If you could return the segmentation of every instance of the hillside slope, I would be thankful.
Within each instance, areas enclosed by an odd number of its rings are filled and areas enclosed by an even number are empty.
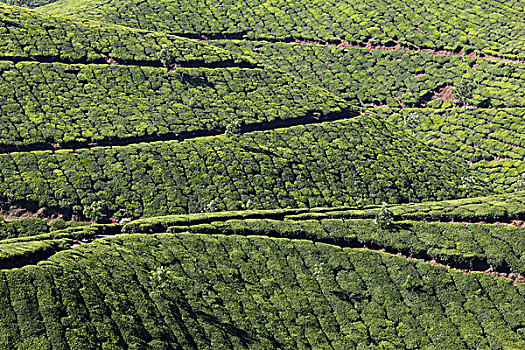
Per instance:
[[[466,197],[489,192],[490,186],[468,171],[466,165],[452,161],[438,151],[430,149],[395,127],[368,116],[338,121],[245,133],[240,135],[205,137],[179,141],[134,144],[121,146],[10,153],[0,155],[0,189],[4,206],[15,204],[34,211],[50,206],[66,217],[85,214],[88,207],[97,206],[108,218],[114,214],[119,218],[161,215],[165,214],[239,209],[248,207],[261,209],[366,204],[414,202]]]
[[[524,4],[516,0],[504,3],[494,0],[465,4],[458,0],[450,0],[438,2],[431,0],[417,1],[395,1],[385,2],[374,0],[362,2],[326,0],[316,1],[295,0],[286,2],[274,0],[267,1],[255,0],[234,2],[221,0],[211,6],[207,2],[194,0],[190,1],[174,0],[165,1],[101,0],[64,0],[42,7],[39,11],[55,14],[64,14],[96,19],[138,28],[175,33],[206,35],[215,34],[224,34],[257,39],[274,38],[285,40],[294,38],[356,43],[422,48],[474,51],[510,57],[525,57],[521,50],[524,41],[520,34],[524,28]]]
[[[469,274],[411,261],[387,254],[339,247],[299,240],[196,234],[159,234],[155,235],[126,235],[94,242],[54,256],[40,265],[0,272],[0,338],[6,349],[46,349],[67,347],[71,349],[159,349],[278,348],[282,349],[384,347],[395,348],[456,349],[523,348],[525,344],[520,335],[525,324],[523,289],[509,284],[506,279],[475,273]]]

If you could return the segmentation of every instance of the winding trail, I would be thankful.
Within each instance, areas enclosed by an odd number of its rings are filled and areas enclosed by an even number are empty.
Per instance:
[[[502,267],[495,267],[488,264],[487,259],[474,258],[461,264],[455,263],[445,263],[437,260],[427,255],[426,252],[420,252],[413,254],[391,247],[383,247],[372,241],[366,242],[360,242],[355,238],[329,238],[313,237],[300,234],[292,237],[275,233],[245,232],[225,232],[221,231],[221,234],[230,235],[234,234],[247,237],[252,235],[263,236],[274,238],[283,238],[293,240],[307,240],[316,243],[321,243],[333,245],[342,248],[348,248],[365,250],[378,253],[385,253],[401,257],[410,261],[417,261],[441,267],[448,270],[452,269],[459,270],[465,273],[481,272],[487,274],[497,277],[504,277],[512,280],[514,285],[525,283],[525,276],[519,273],[510,271]],[[59,252],[77,248],[82,245],[91,243],[101,239],[117,237],[124,234],[130,234],[123,232],[111,234],[102,234],[73,241],[68,248],[60,248],[39,252],[26,256],[3,260],[0,263],[0,269],[8,269],[19,268],[30,265],[34,265],[39,262],[47,260],[54,255]],[[176,234],[204,234],[197,231],[184,231]],[[156,232],[159,234],[165,233],[170,234],[165,232]]]
[[[334,40],[324,40],[320,41],[302,38],[291,37],[279,39],[265,38],[247,38],[247,32],[238,32],[240,33],[222,34],[217,34],[213,33],[203,34],[171,33],[170,34],[185,38],[191,39],[204,40],[208,42],[212,42],[216,40],[235,40],[257,42],[266,42],[270,44],[281,43],[290,43],[308,45],[328,46],[333,47],[374,50],[396,51],[431,54],[432,55],[453,56],[495,61],[519,64],[525,64],[525,61],[496,56],[473,52],[467,54],[462,50],[458,51],[444,50],[438,50],[426,48],[420,48],[416,46],[409,47],[398,44],[394,45],[378,45],[370,43],[354,44],[348,42],[342,39]]]

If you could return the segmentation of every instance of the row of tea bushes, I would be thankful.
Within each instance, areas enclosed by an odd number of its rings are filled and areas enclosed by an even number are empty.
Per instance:
[[[9,243],[4,243],[0,240],[0,269],[14,268],[36,263],[48,257],[61,250],[69,249],[73,243],[72,239],[64,238],[59,239],[39,240]]]
[[[111,349],[227,348],[232,349],[329,349],[334,348],[451,349],[472,349],[520,348],[524,346],[525,304],[523,285],[514,286],[505,279],[479,273],[462,273],[383,253],[338,247],[301,240],[194,234],[160,234],[156,235],[127,235],[101,240],[59,253],[39,265],[0,271],[0,338],[5,349],[53,349],[67,346],[70,350],[100,348]]]
[[[56,219],[51,221],[38,218],[30,218],[14,219],[7,221],[0,217],[0,243],[14,239],[22,237],[28,238],[28,240],[32,240],[36,236],[40,236],[43,234],[48,234],[57,230],[71,230],[77,227],[86,225],[86,222],[79,222],[65,221],[61,219]]]
[[[411,221],[396,222],[386,229],[379,228],[371,219],[320,219],[296,220],[256,219],[217,221],[189,226],[171,226],[166,230],[170,232],[215,233],[243,235],[261,235],[293,239],[305,239],[330,243],[342,246],[369,246],[428,260],[433,259],[441,263],[450,265],[457,268],[473,269],[479,271],[492,267],[500,271],[513,271],[525,275],[525,229],[513,226],[448,223],[430,223]]]
[[[477,223],[490,222],[510,223],[515,220],[519,221],[525,219],[525,191],[514,193],[459,199],[396,205],[389,205],[388,209],[392,212],[394,222],[406,220],[428,222],[440,221],[449,222]],[[122,232],[129,233],[156,233],[165,232],[169,227],[178,226],[191,226],[233,220],[247,220],[251,219],[266,220],[285,220],[298,221],[302,220],[351,219],[374,219],[381,210],[383,206],[370,205],[359,208],[344,207],[330,208],[325,207],[311,208],[300,208],[265,210],[254,210],[211,212],[143,218],[122,225]]]
[[[273,69],[211,68],[181,68],[167,73],[164,69],[151,67],[92,65],[76,65],[57,63],[13,63],[0,61],[0,146],[29,146],[42,143],[85,142],[155,135],[160,136],[195,132],[222,133],[231,123],[252,124],[311,116],[319,117],[348,108],[344,102],[326,91],[311,85],[290,75],[285,75]]]
[[[525,75],[525,64],[458,56],[436,55],[423,52],[377,50],[319,45],[304,43],[271,43],[263,41],[229,40],[215,40],[212,44],[252,58],[261,64],[275,67],[307,80],[326,89],[350,102],[364,106],[377,105],[385,105],[391,108],[428,106],[433,108],[457,106],[494,107],[525,107],[524,81]],[[449,95],[443,95],[444,89],[450,89]]]
[[[7,201],[27,200],[39,206],[68,208],[79,214],[89,215],[88,219],[98,217],[96,211],[121,218],[127,217],[154,216],[179,213],[249,209],[261,209],[377,204],[382,202],[399,203],[460,198],[488,193],[490,186],[468,172],[466,165],[452,161],[439,152],[431,149],[394,127],[367,116],[338,121],[236,135],[199,138],[182,142],[143,143],[126,146],[53,151],[16,152],[0,155],[0,192]]]
[[[504,197],[497,196],[396,206],[391,206],[394,221],[382,229],[372,219],[378,215],[379,208],[346,209],[336,208],[253,210],[175,215],[140,219],[129,223],[104,225],[79,223],[67,223],[70,227],[56,231],[47,232],[67,225],[63,221],[61,226],[54,223],[49,228],[42,219],[39,231],[34,224],[31,232],[11,232],[11,238],[0,240],[1,265],[5,267],[28,263],[31,259],[46,258],[46,253],[69,248],[67,242],[73,239],[78,242],[123,233],[147,233],[174,232],[215,233],[245,235],[259,235],[295,239],[305,239],[335,244],[340,246],[361,247],[366,246],[428,260],[433,259],[456,268],[473,269],[479,271],[492,267],[501,272],[517,272],[525,275],[524,243],[522,237],[523,228],[505,225],[489,225],[477,223],[436,223],[427,221],[463,219],[472,222],[488,219],[484,211],[490,206],[498,216],[492,220],[511,220],[524,217],[525,208],[523,193]],[[19,221],[11,221],[3,226],[17,228],[39,220],[35,219],[26,219]],[[458,217],[458,213],[471,215]],[[513,214],[510,209],[511,205],[515,207]],[[409,217],[417,221],[405,221]]]
[[[500,1],[439,1],[433,0],[413,1],[391,1],[387,3],[376,0],[359,1],[319,0],[294,0],[290,1],[276,0],[265,1],[259,0],[231,1],[221,0],[212,4],[203,0],[193,0],[189,1],[171,0],[160,3],[154,0],[142,1],[122,0],[86,1],[64,0],[38,9],[49,14],[66,14],[84,18],[101,19],[126,26],[172,33],[197,34],[233,34],[239,38],[249,38],[286,40],[292,38],[338,41],[345,40],[353,44],[371,43],[377,45],[396,46],[467,52],[475,51],[509,57],[525,58],[522,49],[525,43],[521,34],[525,28],[525,8],[520,0]]]
[[[0,239],[11,238],[16,237],[31,236],[40,234],[48,232],[53,228],[60,228],[67,224],[63,221],[56,221],[53,226],[48,225],[46,221],[41,219],[24,218],[20,220],[6,221],[0,217]]]
[[[387,120],[399,126],[413,131],[417,139],[421,140],[431,147],[442,150],[454,157],[469,162],[472,172],[477,172],[495,185],[495,189],[499,191],[516,191],[525,190],[525,125],[523,121],[525,109],[519,108],[507,108],[503,109],[477,109],[473,110],[457,109],[407,109],[398,113],[389,111],[385,109],[374,109],[373,115],[380,115],[382,119]]]
[[[0,3],[0,59],[39,59],[47,61],[53,60],[79,62],[104,62],[103,56],[107,56],[117,62],[122,63],[149,64],[161,66],[159,55],[164,46],[168,50],[173,63],[179,63],[192,62],[196,64],[213,63],[218,63],[222,61],[240,62],[245,61],[241,57],[201,42],[155,32],[150,32],[91,21],[81,20],[76,21],[59,17],[50,16],[7,5]]]

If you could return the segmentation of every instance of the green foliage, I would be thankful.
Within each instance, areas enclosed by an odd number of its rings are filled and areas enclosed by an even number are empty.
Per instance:
[[[225,132],[225,136],[235,139],[241,132],[241,126],[239,121],[235,120],[234,119],[231,123],[226,126]]]
[[[325,115],[348,107],[343,101],[323,90],[270,68],[265,70],[234,68],[209,69],[203,68],[182,68],[167,73],[161,68],[133,66],[115,66],[110,70],[104,65],[77,65],[54,63],[18,63],[0,62],[0,70],[4,72],[0,77],[0,100],[7,102],[0,107],[0,115],[3,121],[0,125],[0,146],[19,145],[30,146],[43,143],[96,142],[111,139],[140,137],[146,135],[157,135],[171,137],[175,134],[190,134],[205,131],[219,133],[226,128],[235,133],[241,120],[246,125],[262,123],[283,119],[300,118],[315,112]],[[62,81],[58,86],[51,81]]]
[[[387,254],[332,246],[303,240],[273,239],[261,237],[185,234],[160,234],[156,235],[125,235],[84,245],[74,250],[60,252],[38,266],[2,271],[0,275],[0,338],[12,340],[2,344],[6,350],[15,349],[24,338],[26,344],[50,341],[56,349],[76,343],[86,348],[120,349],[147,348],[152,344],[161,348],[198,348],[265,349],[357,348],[377,344],[391,344],[396,348],[454,347],[520,348],[525,345],[518,331],[525,323],[523,312],[525,301],[520,289],[503,279],[483,274],[468,274],[455,270],[449,270]]]
[[[37,219],[23,218],[25,219],[9,221],[7,222],[0,218],[0,239],[38,235],[39,234],[49,232],[50,229],[45,220]]]
[[[378,212],[374,220],[374,224],[381,229],[388,229],[392,226],[394,222],[394,218],[392,212],[388,207],[387,203],[383,202],[381,209]]]
[[[45,6],[38,10],[53,14],[70,15],[85,18],[98,19],[103,18],[109,22],[137,28],[176,33],[196,34],[207,33],[236,34],[242,38],[301,39],[306,41],[310,40],[338,42],[344,40],[346,44],[366,44],[392,46],[398,45],[409,48],[426,48],[468,53],[479,52],[500,57],[523,58],[521,33],[524,29],[525,17],[521,0],[508,0],[504,6],[497,2],[476,2],[469,6],[461,6],[452,0],[438,3],[434,0],[409,1],[393,0],[386,9],[383,3],[375,1],[362,2],[331,0],[315,2],[304,0],[292,0],[284,2],[279,0],[248,0],[243,2],[217,1],[211,7],[209,2],[201,0],[184,1],[178,0],[157,1],[149,0],[144,3],[131,0],[78,1],[68,0]]]
[[[83,208],[83,216],[89,220],[93,222],[99,222],[104,216],[104,212],[108,210],[106,204],[101,201],[95,201]]]
[[[19,6],[21,7],[34,8],[48,4],[57,1],[55,0],[3,0],[4,3],[11,5]]]
[[[162,64],[165,67],[169,70],[171,66],[175,63],[175,57],[171,49],[165,44],[164,44],[161,49],[157,54],[157,56],[159,60]]]
[[[284,220],[264,219],[209,219],[209,223],[201,224],[204,220],[192,223],[172,222],[166,230],[173,233],[186,232],[212,234],[217,233],[246,235],[265,235],[293,239],[304,239],[327,242],[338,245],[378,246],[389,251],[397,252],[412,256],[423,256],[457,268],[485,270],[490,266],[500,270],[510,270],[525,275],[525,241],[524,237],[525,229],[511,226],[446,223],[430,223],[410,221],[401,221],[395,226],[378,227],[375,219],[340,219],[334,212],[325,218],[299,220],[299,218],[288,217]],[[148,232],[148,226],[142,225],[140,232]],[[131,232],[130,227],[126,231]]]
[[[422,52],[376,50],[354,47],[340,47],[299,43],[271,43],[263,41],[248,41],[219,40],[211,42],[217,46],[250,57],[261,64],[278,67],[286,72],[301,78],[307,77],[308,81],[329,91],[353,104],[364,107],[377,106],[387,106],[392,109],[398,109],[402,107],[424,107],[441,108],[453,105],[450,101],[444,102],[440,94],[445,87],[452,86],[456,105],[483,108],[494,106],[519,107],[525,106],[525,86],[522,78],[525,74],[524,64],[497,61],[478,58],[438,55]]]
[[[458,85],[456,86],[455,87],[454,92],[455,96],[460,102],[462,106],[467,106],[469,101],[472,97],[475,87],[475,85],[473,81],[466,81],[462,78]]]
[[[403,119],[403,124],[405,128],[413,128],[417,127],[420,122],[420,116],[418,112],[414,111],[412,112],[405,113],[402,115]]]
[[[134,64],[158,65],[159,61],[157,54],[164,49],[168,52],[172,60],[181,63],[189,62],[204,65],[220,62],[246,62],[244,58],[213,46],[167,34],[147,32],[93,21],[82,21],[50,16],[0,3],[0,59],[24,58],[31,61],[35,58],[53,59],[58,61],[92,63],[100,63],[110,59],[121,64],[129,63]],[[47,0],[20,0],[26,2],[49,1]]]
[[[59,239],[46,239],[30,241],[11,242],[7,243],[0,240],[0,269],[4,269],[27,265],[33,263],[35,263],[44,258],[51,255],[56,252],[67,249],[71,246],[73,240],[66,238]]]
[[[516,181],[514,185],[515,191],[525,191],[525,174],[521,174]]]
[[[382,109],[374,109],[373,113],[378,115],[384,120],[402,126],[406,115],[412,113],[417,113],[421,116],[419,122],[411,128],[415,137],[430,146],[442,151],[461,162],[467,162],[473,174],[477,173],[479,177],[485,178],[495,185],[495,191],[499,192],[518,191],[522,190],[520,183],[525,173],[525,128],[523,122],[524,108],[507,108],[505,109],[406,109],[401,113],[395,113]],[[466,176],[461,186],[466,189],[478,186],[472,182],[470,176]]]
[[[430,149],[403,132],[370,116],[363,116],[335,122],[328,122],[268,131],[253,132],[240,135],[237,141],[221,136],[194,139],[183,142],[164,142],[50,152],[26,152],[0,155],[0,174],[5,180],[0,185],[0,191],[8,200],[32,199],[42,206],[79,207],[83,209],[97,198],[112,198],[107,204],[107,219],[122,209],[131,217],[164,215],[174,213],[201,212],[210,201],[215,200],[217,210],[240,210],[250,201],[252,209],[271,208],[338,206],[343,205],[414,202],[471,196],[489,192],[480,179],[478,189],[460,189],[462,178],[470,175],[465,165],[451,161],[440,153]],[[26,169],[23,176],[18,172],[20,168]]]

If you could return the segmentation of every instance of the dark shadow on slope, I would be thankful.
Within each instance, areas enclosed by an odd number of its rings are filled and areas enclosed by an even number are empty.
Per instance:
[[[0,153],[21,152],[26,152],[42,150],[71,149],[70,150],[96,147],[125,146],[133,144],[162,141],[182,141],[202,137],[224,135],[226,128],[222,128],[213,130],[205,129],[177,133],[171,132],[163,134],[155,134],[127,137],[122,138],[116,137],[112,137],[101,140],[88,140],[80,142],[76,141],[66,142],[57,146],[56,141],[52,140],[45,143],[36,143],[29,145],[0,145]],[[334,112],[323,115],[317,111],[313,111],[302,117],[286,119],[278,119],[267,122],[247,124],[241,124],[240,133],[271,130],[295,126],[341,120],[355,117],[361,114],[356,111],[344,110],[346,111]]]
[[[235,326],[229,323],[219,321],[216,317],[210,314],[200,311],[196,311],[196,315],[202,319],[203,321],[208,323],[218,328],[227,334],[231,336],[237,337],[245,348],[249,345],[253,344],[256,338],[251,335],[246,331]]]
[[[101,54],[101,58],[93,59],[88,59],[87,57],[72,59],[74,58],[63,58],[59,56],[47,56],[34,55],[26,57],[20,56],[0,56],[0,61],[7,61],[15,63],[27,62],[50,63],[75,64],[90,65],[88,64],[115,65],[138,66],[143,67],[166,68],[160,61],[154,60],[136,60],[114,59]],[[215,62],[208,62],[201,60],[192,60],[177,62],[173,63],[175,67],[186,68],[207,68],[211,69],[222,68],[238,68],[249,69],[262,68],[256,64],[251,63],[247,61],[238,61],[229,59]]]

